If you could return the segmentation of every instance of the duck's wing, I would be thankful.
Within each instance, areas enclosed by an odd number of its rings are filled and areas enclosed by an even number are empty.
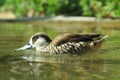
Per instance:
[[[51,43],[52,44],[56,46],[58,46],[65,43],[70,42],[74,42],[87,41],[85,42],[89,41],[93,41],[95,38],[99,38],[100,36],[100,34],[96,33],[92,34],[94,33],[90,34],[78,34],[68,33],[64,33],[66,34],[61,34],[56,37]]]

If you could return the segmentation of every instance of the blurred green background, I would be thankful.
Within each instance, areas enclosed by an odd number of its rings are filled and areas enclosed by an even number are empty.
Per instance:
[[[0,0],[0,56],[0,80],[55,80],[120,80],[120,0]],[[49,35],[51,39],[53,39],[59,34],[67,32],[78,33],[100,33],[103,35],[107,35],[109,36],[103,44],[101,49],[95,53],[89,53],[83,56],[73,55],[69,54],[59,55],[41,54],[34,49],[23,51],[15,51],[14,49],[18,48],[26,44],[31,36],[32,35],[38,32],[44,32],[48,34]],[[50,17],[52,19],[46,19],[46,17]],[[39,20],[33,18],[40,18]],[[53,17],[56,16],[58,17]]]
[[[42,16],[54,16],[59,15],[76,16],[99,16],[103,18],[120,18],[120,1],[118,0],[0,0],[0,12],[11,11],[18,17],[25,17]]]

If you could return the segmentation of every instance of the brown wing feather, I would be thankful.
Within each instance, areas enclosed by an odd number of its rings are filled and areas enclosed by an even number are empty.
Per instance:
[[[66,33],[58,35],[51,43],[52,43],[52,44],[57,46],[63,44],[67,42],[74,42],[87,41],[93,41],[94,38],[97,38],[101,35],[99,34],[94,34],[96,33],[92,34],[77,34],[69,33]]]

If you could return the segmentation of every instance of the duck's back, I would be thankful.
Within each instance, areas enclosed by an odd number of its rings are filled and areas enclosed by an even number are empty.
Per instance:
[[[90,34],[77,34],[69,33],[66,33],[58,35],[55,39],[54,37],[53,41],[50,43],[56,46],[59,46],[65,43],[72,42],[79,42],[84,41],[85,42],[92,41],[96,38],[99,38],[100,36],[100,34],[92,34],[94,33]]]
[[[44,50],[42,51],[46,51],[50,53],[54,53],[59,54],[64,53],[77,54],[75,53],[79,54],[83,54],[82,53],[90,51],[90,52],[94,52],[96,51],[101,47],[102,43],[106,37],[100,37],[100,34],[78,34],[68,33],[64,33],[66,34],[61,34],[59,35],[54,39],[53,40],[48,47]]]

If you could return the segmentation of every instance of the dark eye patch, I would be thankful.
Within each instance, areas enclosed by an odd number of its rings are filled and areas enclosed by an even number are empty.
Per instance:
[[[42,38],[44,38],[47,42],[51,42],[51,40],[47,35],[43,34],[36,34],[38,35],[34,35],[32,38],[33,45],[35,43],[37,39],[41,37]]]
[[[33,44],[37,41],[36,40],[41,36],[37,35],[32,38]]]
[[[45,39],[47,42],[51,42],[51,39],[46,35],[41,35],[40,37],[46,38]]]

